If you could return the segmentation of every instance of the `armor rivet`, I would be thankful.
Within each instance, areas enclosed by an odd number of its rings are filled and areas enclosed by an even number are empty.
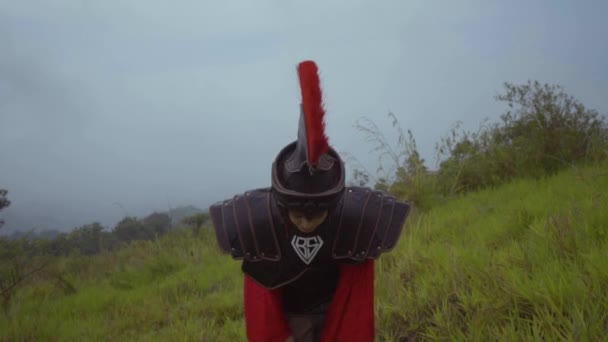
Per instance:
[[[352,193],[354,191],[351,189],[349,189],[349,192]]]
[[[261,255],[263,257],[266,255],[262,252]]]
[[[235,250],[234,246],[233,248],[230,249],[234,252]]]
[[[348,255],[351,255],[352,253],[349,249],[347,252]]]
[[[377,249],[380,250],[381,250],[381,246],[378,246]]]

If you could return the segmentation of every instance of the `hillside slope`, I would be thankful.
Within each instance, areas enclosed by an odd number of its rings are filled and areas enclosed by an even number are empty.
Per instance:
[[[547,340],[602,340],[608,333],[608,177],[607,167],[571,169],[554,177],[537,181],[520,180],[493,190],[484,190],[449,202],[412,222],[396,250],[382,258],[378,264],[377,294],[378,323],[377,330],[381,340],[396,341],[411,337],[445,340]]]
[[[397,247],[376,262],[377,341],[436,340],[601,340],[608,332],[608,173],[601,166],[569,170],[549,179],[516,181],[496,189],[482,191],[449,201],[425,214],[411,218]],[[58,259],[43,273],[18,292],[5,313],[0,313],[0,341],[80,341],[84,340],[173,341],[244,341],[240,264],[218,253],[213,232],[205,229],[197,239],[186,229],[175,231],[157,241],[139,242],[119,251],[91,257],[72,256]]]

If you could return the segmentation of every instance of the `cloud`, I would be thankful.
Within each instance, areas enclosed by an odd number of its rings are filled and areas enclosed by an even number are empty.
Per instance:
[[[385,114],[393,110],[404,128],[412,128],[422,154],[433,167],[433,145],[457,119],[473,130],[485,116],[496,118],[503,108],[493,98],[504,81],[523,82],[529,78],[561,85],[591,107],[607,111],[608,72],[604,61],[608,58],[607,27],[602,16],[608,6],[603,3],[508,2],[494,3],[475,1],[435,4],[423,1],[331,1],[312,3],[277,1],[234,2],[183,1],[178,4],[157,1],[83,2],[61,1],[7,2],[0,5],[0,133],[1,182],[11,189],[14,207],[35,199],[40,206],[56,201],[73,208],[95,207],[100,217],[118,217],[124,213],[112,203],[119,201],[132,213],[167,207],[167,202],[204,205],[249,188],[270,184],[270,165],[279,149],[296,137],[299,96],[295,67],[302,59],[314,59],[320,66],[327,111],[327,130],[334,148],[353,154],[372,170],[377,160],[353,126],[356,119],[366,115],[393,139],[395,135]],[[95,219],[89,211],[81,220]]]

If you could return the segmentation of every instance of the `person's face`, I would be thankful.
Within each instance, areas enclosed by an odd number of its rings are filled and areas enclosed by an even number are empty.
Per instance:
[[[309,233],[314,231],[326,218],[328,214],[327,210],[308,215],[302,211],[293,209],[290,209],[288,214],[291,221],[299,230],[305,233]]]

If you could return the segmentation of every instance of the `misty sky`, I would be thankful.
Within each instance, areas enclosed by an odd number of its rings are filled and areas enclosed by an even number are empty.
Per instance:
[[[523,83],[530,79],[559,84],[589,107],[608,113],[608,2],[604,1],[383,1],[191,1],[169,2],[125,0],[104,2],[55,0],[25,1],[0,0],[0,188],[8,188],[13,210],[50,210],[80,223],[117,220],[126,214],[137,215],[189,203],[201,207],[250,188],[270,185],[270,164],[281,147],[295,139],[299,112],[299,91],[295,65],[305,59],[314,59],[320,68],[327,114],[327,133],[335,149],[352,154],[373,170],[376,158],[353,125],[361,115],[374,120],[389,136],[393,134],[386,113],[395,112],[404,128],[411,128],[428,166],[434,168],[433,144],[459,119],[468,128],[475,129],[484,117],[497,118],[506,108],[493,99],[505,82]]]

